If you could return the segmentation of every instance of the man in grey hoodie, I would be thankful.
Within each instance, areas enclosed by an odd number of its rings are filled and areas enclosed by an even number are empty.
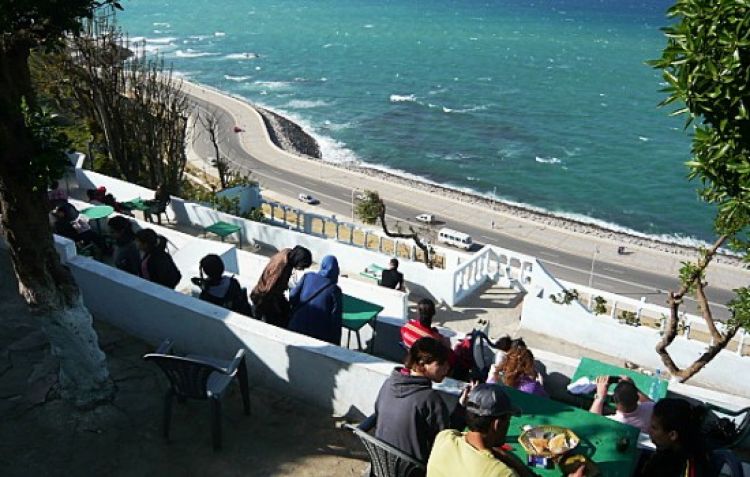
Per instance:
[[[458,405],[452,415],[438,391],[432,389],[432,382],[442,382],[449,370],[448,358],[449,352],[447,347],[435,339],[427,337],[416,341],[410,349],[404,367],[397,367],[382,386],[375,404],[375,415],[371,417],[376,423],[376,437],[423,462],[427,461],[436,435],[442,430],[453,427],[463,428],[463,407]],[[463,395],[460,402],[466,401]]]

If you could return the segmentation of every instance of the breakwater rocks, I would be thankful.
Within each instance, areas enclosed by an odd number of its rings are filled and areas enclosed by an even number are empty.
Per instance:
[[[273,142],[283,150],[294,154],[306,156],[316,159],[321,159],[322,155],[317,141],[303,130],[299,125],[280,115],[263,108],[255,107],[261,115]]]

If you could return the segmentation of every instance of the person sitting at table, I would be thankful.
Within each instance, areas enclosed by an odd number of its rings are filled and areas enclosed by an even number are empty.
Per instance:
[[[154,199],[150,200],[145,200],[144,203],[148,208],[144,213],[144,219],[148,222],[153,222],[153,218],[152,215],[156,215],[157,223],[161,226],[161,213],[166,213],[166,208],[170,201],[170,196],[165,187],[164,184],[159,184],[155,190]]]
[[[136,244],[141,253],[140,272],[140,276],[145,279],[173,289],[177,286],[181,279],[181,273],[166,249],[166,238],[157,235],[155,231],[151,229],[140,229],[136,234]]]
[[[699,428],[699,420],[701,413],[686,400],[674,398],[666,398],[657,402],[654,406],[649,431],[650,438],[656,447],[656,451],[642,460],[634,475],[638,477],[675,477],[690,476],[700,477],[718,474],[712,471],[709,456]]]
[[[91,228],[87,218],[81,214],[71,203],[65,202],[57,207],[54,212],[54,225],[53,229],[56,234],[70,239],[82,246],[85,247],[93,243],[104,255],[109,255],[112,251],[103,238]]]
[[[48,199],[51,206],[49,210],[51,210],[64,203],[68,202],[68,194],[65,190],[60,187],[59,181],[53,180],[50,185],[50,188],[47,193]]]
[[[534,366],[534,358],[532,353],[528,348],[522,347],[517,347],[510,350],[507,354],[502,367],[496,370],[494,375],[488,377],[488,382],[492,383],[500,381],[504,384],[524,392],[540,396],[547,397],[548,395],[539,379],[539,375]]]
[[[366,420],[370,426],[374,422],[376,437],[404,452],[421,462],[426,462],[436,436],[440,431],[452,427],[463,427],[463,406],[457,406],[452,414],[437,390],[432,389],[432,383],[441,383],[449,371],[448,356],[448,348],[433,338],[425,337],[416,341],[409,350],[403,367],[395,367],[389,378],[383,383],[375,403],[375,414]],[[465,403],[466,389],[460,402]]]
[[[248,300],[246,291],[235,277],[231,276],[224,276],[225,267],[221,257],[215,254],[208,254],[201,259],[199,263],[199,268],[200,278],[194,278],[191,280],[201,288],[199,299],[203,300],[247,316],[252,316],[251,310]]]
[[[135,234],[132,227],[132,222],[128,219],[122,216],[114,216],[108,220],[107,224],[115,240],[114,245],[113,264],[119,269],[135,275],[139,275],[141,260],[138,248],[135,242]]]
[[[103,186],[95,189],[87,189],[86,192],[88,202],[95,205],[103,205],[105,202],[106,188]]]
[[[412,346],[415,341],[424,337],[430,337],[441,342],[450,349],[450,342],[448,338],[441,335],[436,328],[432,327],[433,318],[436,312],[435,305],[433,301],[427,298],[423,298],[418,303],[417,308],[418,320],[409,320],[400,330],[401,339],[404,346],[408,349]]]
[[[651,418],[654,406],[654,402],[638,390],[630,378],[626,376],[621,376],[620,381],[616,386],[613,393],[613,400],[616,406],[615,414],[607,416],[613,420],[639,428],[644,434],[649,431]],[[604,406],[607,395],[610,376],[599,376],[596,380],[596,393],[589,411],[603,416]]]
[[[395,258],[392,258],[389,263],[389,269],[383,270],[379,284],[381,286],[401,291],[405,290],[403,277],[402,273],[398,272],[399,261]]]
[[[453,429],[444,430],[437,435],[427,465],[427,477],[453,477],[458,476],[507,477],[530,476],[535,475],[519,457],[502,447],[508,439],[507,435],[512,417],[522,415],[522,410],[512,404],[509,397],[499,384],[482,383],[475,386],[468,395],[466,406],[466,414],[467,432]],[[567,475],[573,477],[584,477],[585,468],[581,466],[575,472]]]
[[[250,295],[254,308],[253,316],[266,322],[284,328],[288,327],[290,311],[289,303],[285,295],[293,270],[303,270],[309,268],[312,263],[312,253],[306,248],[299,245],[292,248],[286,248],[281,250],[274,255],[264,269],[259,280]]]
[[[317,273],[306,273],[289,294],[289,298],[291,309],[291,317],[288,329],[338,346],[341,342],[343,313],[342,292],[337,283],[339,276],[339,268],[337,260],[333,255],[327,255],[321,260],[320,269]]]

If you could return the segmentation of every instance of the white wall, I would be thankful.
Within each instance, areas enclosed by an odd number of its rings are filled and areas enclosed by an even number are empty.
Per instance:
[[[521,324],[522,329],[544,334],[614,357],[635,362],[643,366],[654,368],[664,368],[660,358],[655,351],[655,347],[660,338],[658,330],[646,327],[634,327],[622,324],[607,317],[594,315],[577,302],[566,305],[559,305],[552,302],[549,296],[563,290],[538,262],[534,272],[533,285],[529,290],[522,307]],[[723,351],[689,382],[710,387],[738,395],[750,396],[750,381],[737,378],[750,372],[750,357],[741,357],[729,351]],[[705,351],[705,344],[678,336],[669,348],[670,354],[679,366],[689,365]]]
[[[341,348],[248,318],[135,277],[85,257],[77,257],[70,261],[69,265],[82,290],[86,305],[96,318],[112,324],[156,346],[166,337],[175,340],[175,352],[187,352],[229,358],[241,347],[247,349],[251,386],[259,381],[285,394],[291,395],[342,415],[354,411],[366,415],[372,412],[375,398],[383,382],[391,371],[393,364],[375,357]]]

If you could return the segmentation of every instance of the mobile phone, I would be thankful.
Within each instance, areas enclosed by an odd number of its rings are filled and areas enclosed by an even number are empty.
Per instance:
[[[608,385],[616,384],[620,382],[621,381],[621,377],[619,376],[609,376],[608,379]]]
[[[541,468],[545,469],[549,469],[553,467],[552,460],[546,457],[534,455],[527,455],[527,465],[531,467]]]

